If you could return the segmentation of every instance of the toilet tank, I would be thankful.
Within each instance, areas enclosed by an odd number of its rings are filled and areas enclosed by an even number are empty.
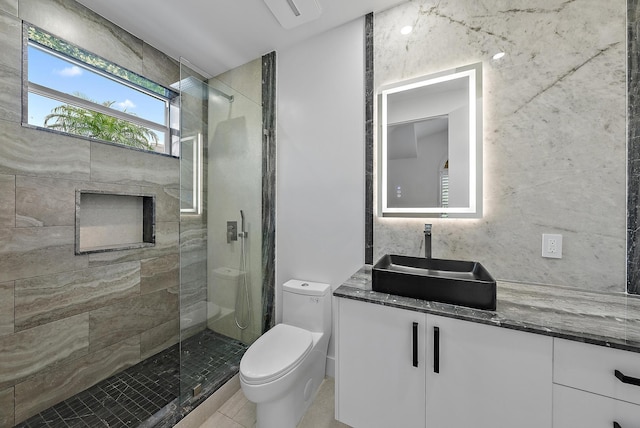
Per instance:
[[[283,323],[299,327],[312,332],[318,332],[331,333],[331,305],[332,297],[331,288],[329,284],[298,280],[293,279],[286,282],[283,286]]]

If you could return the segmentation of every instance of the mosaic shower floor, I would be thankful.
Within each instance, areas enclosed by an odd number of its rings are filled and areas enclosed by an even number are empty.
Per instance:
[[[20,428],[50,427],[54,428],[87,427],[91,428],[104,427],[112,428],[165,426],[167,418],[175,420],[180,418],[174,414],[181,384],[183,392],[181,403],[182,412],[187,413],[210,395],[238,372],[240,361],[248,346],[242,343],[207,329],[183,341],[181,351],[179,345],[175,345],[155,355],[32,417],[16,426]],[[182,385],[180,379],[180,354],[182,358]],[[195,387],[198,394],[192,395]],[[172,409],[171,415],[165,414]]]

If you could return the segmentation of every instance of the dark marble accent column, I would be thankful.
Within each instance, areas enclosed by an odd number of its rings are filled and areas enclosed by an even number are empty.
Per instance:
[[[628,227],[627,236],[627,247],[628,251],[627,262],[627,292],[640,295],[640,242],[638,242],[638,231],[640,227],[640,73],[638,67],[640,53],[638,41],[640,18],[639,0],[627,0],[628,52],[628,142],[627,148],[628,152],[628,184],[627,223]]]
[[[263,318],[262,331],[266,332],[275,324],[275,309],[274,305],[275,289],[275,210],[276,178],[276,51],[262,56],[262,115],[263,126],[262,173],[263,177],[262,188],[262,293],[262,312]]]
[[[373,264],[373,166],[374,144],[373,138],[374,98],[374,68],[373,35],[374,25],[372,12],[365,16],[365,264]]]

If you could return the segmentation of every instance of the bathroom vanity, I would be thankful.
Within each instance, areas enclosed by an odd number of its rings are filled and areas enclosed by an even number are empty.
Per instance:
[[[336,418],[353,427],[387,427],[391,426],[439,428],[476,427],[552,427],[556,428],[637,427],[640,422],[640,327],[640,299],[623,295],[601,294],[560,287],[498,282],[496,311],[486,311],[396,296],[371,290],[371,266],[366,266],[336,290]]]

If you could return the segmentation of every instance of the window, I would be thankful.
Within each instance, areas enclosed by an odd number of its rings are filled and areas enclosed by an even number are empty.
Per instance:
[[[172,154],[172,142],[177,142],[177,130],[171,130],[171,114],[176,110],[170,105],[177,93],[41,30],[25,23],[26,42],[25,46],[27,57],[25,64],[26,75],[25,88],[27,104],[23,110],[23,123],[89,138],[107,141],[145,150]]]
[[[448,158],[440,170],[440,207],[447,208],[449,205],[449,178],[448,169],[449,163]]]
[[[449,206],[449,180],[448,169],[440,172],[440,207],[445,208]]]

